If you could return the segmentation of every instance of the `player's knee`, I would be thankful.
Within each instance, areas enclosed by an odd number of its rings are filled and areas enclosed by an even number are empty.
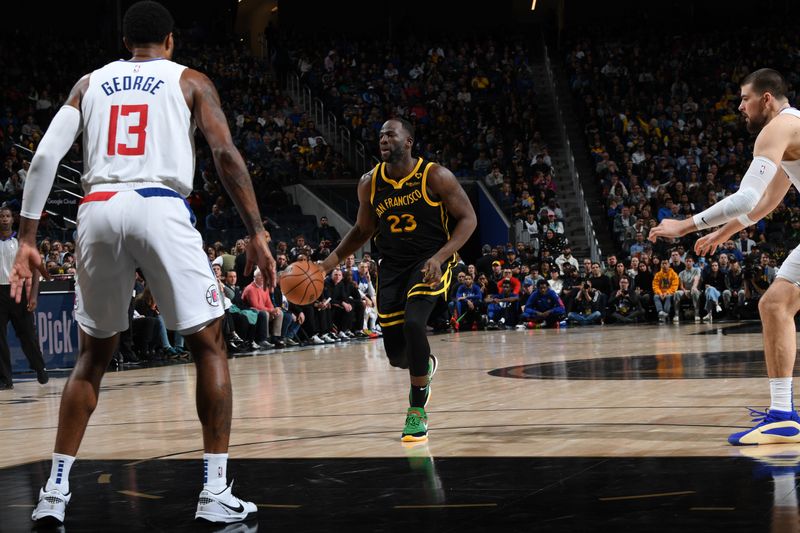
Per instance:
[[[408,316],[407,314],[403,329],[406,339],[413,337],[426,335],[426,321],[422,320],[422,317],[416,316]]]
[[[781,307],[778,303],[776,298],[767,293],[759,300],[758,304],[759,314],[762,319],[768,319],[779,314]]]
[[[797,307],[796,296],[796,291],[792,290],[785,290],[785,287],[781,287],[782,283],[776,283],[769,288],[766,292],[759,300],[758,306],[760,315],[762,319],[768,319],[789,314],[793,315]]]
[[[405,347],[405,341],[401,338],[397,338],[395,334],[391,330],[392,328],[384,328],[384,349],[391,366],[399,368],[407,368],[408,364]]]

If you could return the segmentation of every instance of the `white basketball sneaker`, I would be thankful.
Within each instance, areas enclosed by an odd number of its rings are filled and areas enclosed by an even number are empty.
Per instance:
[[[195,519],[203,519],[211,522],[222,523],[229,523],[240,522],[254,517],[257,512],[257,508],[255,504],[250,502],[244,501],[232,495],[232,489],[233,481],[224,490],[216,494],[204,488],[200,494]]]
[[[42,488],[40,490],[38,503],[33,512],[31,518],[35,521],[46,519],[53,519],[63,524],[66,508],[71,498],[71,492],[65,495],[57,489],[46,491]]]

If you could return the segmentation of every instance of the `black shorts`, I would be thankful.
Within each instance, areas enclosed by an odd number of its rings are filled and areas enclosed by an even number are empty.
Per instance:
[[[427,258],[413,264],[394,266],[391,261],[381,261],[379,268],[377,292],[376,296],[380,327],[389,327],[404,324],[406,305],[409,300],[430,302],[430,312],[440,300],[446,300],[453,276],[453,269],[457,263],[455,256],[442,266],[442,281],[433,287],[423,283],[424,275],[422,271]]]

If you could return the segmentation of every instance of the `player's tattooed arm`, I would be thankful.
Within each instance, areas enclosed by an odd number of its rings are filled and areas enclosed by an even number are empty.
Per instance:
[[[230,196],[251,238],[246,248],[247,260],[244,274],[249,275],[257,265],[261,271],[267,287],[274,288],[276,283],[276,265],[269,248],[269,233],[264,229],[251,179],[243,158],[233,143],[228,124],[221,106],[220,99],[215,87],[208,77],[194,70],[186,69],[181,78],[181,85],[187,104],[192,111],[193,118],[209,144],[219,177]]]
[[[242,156],[234,145],[226,118],[222,109],[218,93],[214,85],[208,77],[201,73],[187,68],[180,79],[184,94],[198,127],[205,137],[211,149],[216,169],[221,181],[230,195],[250,235],[254,235],[264,231],[263,225],[253,187],[252,181]]]

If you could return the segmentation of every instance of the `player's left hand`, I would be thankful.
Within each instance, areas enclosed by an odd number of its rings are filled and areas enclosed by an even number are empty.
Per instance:
[[[32,297],[31,293],[33,273],[41,273],[48,280],[52,278],[47,271],[40,255],[38,249],[21,241],[9,276],[10,286],[10,295],[17,303],[21,302],[23,291],[25,291],[28,302],[31,302]],[[35,304],[35,295],[33,298]]]
[[[663,219],[659,225],[649,231],[648,239],[652,242],[656,242],[657,237],[668,238],[674,238],[684,236],[683,226],[684,228],[684,221],[673,219]]]
[[[438,285],[441,281],[442,277],[441,266],[434,258],[429,258],[426,262],[421,271],[424,275],[423,279],[423,283],[427,284],[432,287]]]
[[[261,272],[264,279],[264,287],[270,289],[274,289],[277,281],[276,268],[276,264],[269,247],[270,237],[268,231],[262,231],[250,237],[246,250],[247,259],[244,272],[247,277],[253,272],[255,266],[257,266]]]
[[[694,251],[700,256],[713,255],[718,247],[722,245],[726,240],[724,233],[721,227],[713,232],[698,239],[695,244]]]

